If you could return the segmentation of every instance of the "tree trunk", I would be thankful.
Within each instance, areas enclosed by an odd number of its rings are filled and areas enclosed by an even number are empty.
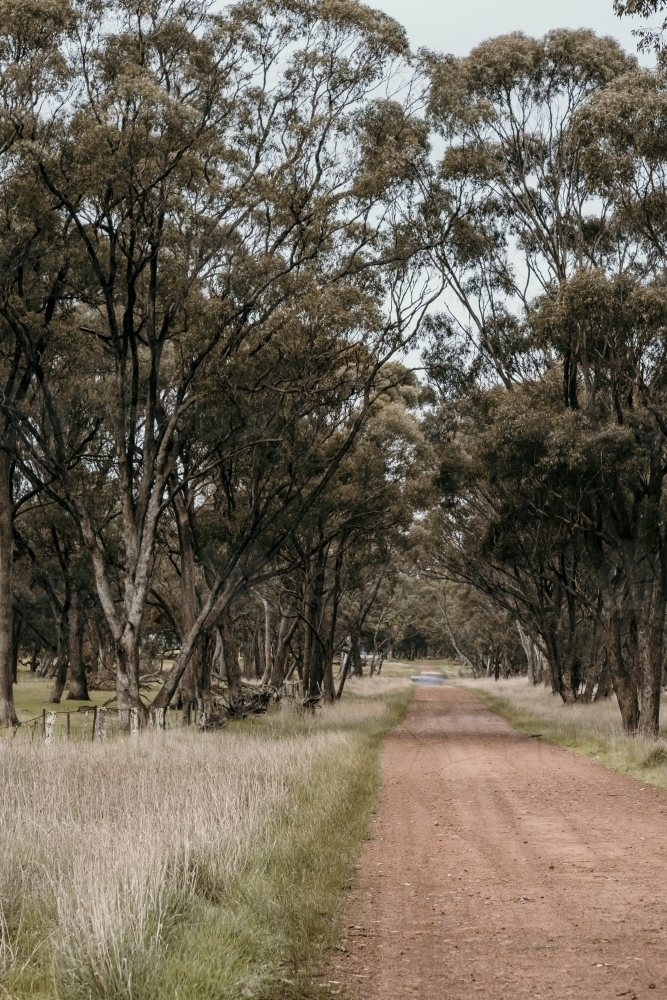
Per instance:
[[[289,644],[296,630],[298,624],[298,620],[295,616],[290,624],[289,616],[283,615],[281,618],[278,635],[278,640],[271,673],[269,683],[276,688],[280,688],[284,682],[285,678],[285,672],[289,650]]]
[[[639,705],[636,685],[634,679],[632,670],[628,670],[623,654],[621,643],[621,624],[619,612],[615,610],[610,615],[607,629],[608,639],[607,648],[613,689],[618,701],[624,731],[629,734],[636,734],[639,721]]]
[[[0,726],[19,725],[13,698],[13,537],[11,484],[12,470],[10,458],[6,452],[0,450]]]
[[[261,627],[259,623],[255,627],[253,642],[252,669],[252,677],[255,679],[261,678],[263,671],[263,664],[264,660],[263,649],[263,643],[261,633]]]
[[[49,676],[52,667],[54,656],[53,650],[49,649],[44,651],[37,670],[37,676],[40,678],[44,678]]]
[[[311,603],[311,585],[310,568],[309,566],[304,583],[303,620],[304,620],[303,637],[303,650],[301,670],[302,689],[304,696],[308,696],[310,687],[311,664],[313,648],[313,639],[311,623],[312,610]]]
[[[74,589],[71,596],[68,624],[69,642],[69,684],[66,697],[70,700],[89,700],[85,668],[83,657],[83,643],[84,617],[81,613],[81,603],[79,593]]]
[[[59,611],[57,642],[57,648],[55,678],[54,684],[48,699],[49,703],[60,703],[67,679],[69,636],[69,622],[70,596],[69,583],[66,584],[64,601]]]
[[[232,627],[231,616],[228,608],[225,608],[220,617],[220,633],[222,642],[223,656],[225,669],[229,691],[232,696],[236,695],[240,687],[240,672],[238,658],[238,650]]]
[[[221,679],[225,674],[225,665],[222,635],[219,626],[215,628],[215,644],[212,656],[212,673]]]
[[[535,644],[531,636],[524,632],[521,623],[517,620],[516,624],[518,629],[522,646],[527,659],[528,675],[528,679],[531,684],[535,685],[539,683],[542,678],[538,675],[542,672],[538,670],[538,665],[536,653]]]
[[[353,676],[359,677],[363,676],[363,668],[360,651],[360,635],[354,630],[350,635],[350,647],[349,656],[351,660],[351,672]]]
[[[252,668],[253,646],[254,632],[253,636],[244,638],[242,649],[243,667],[243,676],[249,679],[252,675]]]
[[[665,602],[663,594],[657,594],[654,606],[647,609],[644,622],[640,625],[638,633],[638,670],[639,704],[640,708],[638,734],[647,737],[657,737],[659,730],[659,720],[662,673],[662,651],[664,632]]]
[[[605,648],[603,661],[598,680],[598,685],[593,700],[597,702],[610,696],[613,690],[610,663],[610,658]]]
[[[180,568],[181,627],[180,638],[182,643],[195,624],[200,610],[196,589],[196,569],[194,545],[187,503],[180,491],[175,493],[173,504],[179,540]],[[203,645],[202,641],[197,641],[181,678],[179,687],[183,705],[195,703],[202,697]]]
[[[349,652],[346,654],[340,654],[344,656],[344,663],[342,667],[341,675],[339,685],[336,694],[337,699],[341,698],[349,671],[351,660]]]
[[[130,729],[131,711],[136,708],[143,723],[147,717],[147,710],[140,698],[139,687],[139,633],[128,622],[119,640],[114,643],[114,650],[116,665],[116,691],[118,707],[121,713],[121,724],[124,729]]]
[[[271,653],[272,645],[271,618],[271,610],[269,602],[265,599],[262,599],[264,608],[264,664],[262,676],[262,684],[268,684],[272,671],[272,657]]]

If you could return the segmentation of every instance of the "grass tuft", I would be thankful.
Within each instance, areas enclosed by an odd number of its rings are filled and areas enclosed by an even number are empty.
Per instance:
[[[664,766],[667,762],[667,744],[661,741],[655,745],[643,759],[642,766],[648,768]]]

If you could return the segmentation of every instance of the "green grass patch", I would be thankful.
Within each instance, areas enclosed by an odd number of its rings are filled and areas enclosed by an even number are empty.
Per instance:
[[[306,739],[314,732],[335,731],[348,737],[316,770],[307,785],[295,789],[288,807],[230,888],[229,897],[216,904],[200,903],[189,920],[187,927],[171,945],[162,980],[144,1000],[196,997],[200,1000],[225,1000],[249,995],[262,1000],[318,1000],[331,992],[318,980],[318,969],[342,933],[341,921],[344,892],[352,880],[354,863],[366,836],[380,786],[379,752],[383,735],[403,718],[413,690],[400,688],[373,699],[381,711],[368,713],[368,696],[351,694],[338,706],[306,715],[288,707],[238,725],[260,738],[301,735]]]
[[[524,679],[497,682],[481,681],[466,684],[465,688],[475,694],[491,710],[505,719],[516,729],[594,759],[608,768],[628,775],[644,783],[667,789],[667,735],[661,721],[660,739],[652,740],[623,734],[619,709],[614,697],[598,703],[567,705],[540,686],[534,687]]]

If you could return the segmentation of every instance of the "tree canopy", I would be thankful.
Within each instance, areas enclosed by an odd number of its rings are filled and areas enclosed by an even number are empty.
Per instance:
[[[53,700],[112,675],[119,707],[147,715],[141,678],[159,677],[153,707],[202,702],[221,684],[232,697],[249,678],[279,688],[296,674],[306,701],[340,696],[347,674],[390,653],[454,655],[476,670],[531,671],[567,702],[616,694],[627,732],[657,733],[667,601],[665,274],[667,220],[664,65],[645,70],[612,39],[562,28],[536,40],[519,32],[486,41],[462,59],[428,50],[412,55],[400,24],[363,3],[292,0],[212,6],[195,0],[3,5],[0,28],[0,368],[4,430],[0,461],[0,722],[17,724],[11,690],[19,654],[54,679]],[[663,3],[617,3],[618,14],[651,17]],[[424,375],[407,366],[408,352],[422,344]]]

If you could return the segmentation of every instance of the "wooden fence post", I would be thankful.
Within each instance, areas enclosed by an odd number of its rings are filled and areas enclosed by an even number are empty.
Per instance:
[[[49,743],[53,742],[54,734],[54,730],[56,719],[56,713],[52,711],[44,714],[43,719],[43,730],[45,742]]]
[[[158,708],[156,709],[152,708],[149,713],[150,727],[159,730],[164,730],[166,727],[166,708]]]
[[[139,712],[137,708],[130,708],[130,736],[138,736],[139,732],[140,725],[139,716]]]
[[[103,706],[98,709],[96,708],[93,732],[93,741],[104,741],[106,737],[106,710]]]

